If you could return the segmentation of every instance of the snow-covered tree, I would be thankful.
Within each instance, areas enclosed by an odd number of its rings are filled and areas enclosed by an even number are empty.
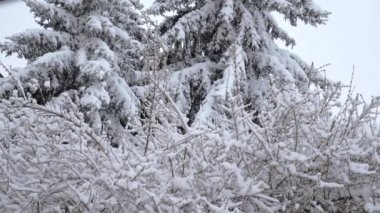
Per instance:
[[[17,53],[19,57],[25,58],[28,62],[27,66],[15,74],[27,92],[41,104],[45,104],[62,93],[68,92],[80,107],[81,111],[85,112],[87,122],[91,124],[97,132],[106,132],[111,137],[116,137],[117,133],[130,122],[134,121],[138,113],[139,103],[131,88],[135,83],[135,72],[141,68],[140,53],[142,48],[141,41],[144,35],[139,10],[143,6],[136,0],[79,0],[75,1],[57,0],[24,0],[34,14],[38,23],[45,29],[28,30],[7,38],[11,41],[0,45],[0,49],[8,54]],[[1,95],[9,95],[13,88],[12,78],[2,81]],[[116,144],[119,139],[115,138]]]
[[[295,41],[279,27],[273,17],[272,12],[277,12],[283,15],[292,25],[296,25],[298,20],[314,25],[323,24],[329,12],[320,9],[312,0],[302,1],[284,1],[270,0],[260,1],[236,0],[178,1],[157,0],[149,10],[153,14],[166,17],[160,27],[161,36],[166,56],[161,63],[172,71],[168,88],[183,113],[187,116],[189,124],[200,126],[205,124],[210,127],[219,124],[218,117],[225,112],[220,107],[231,97],[241,94],[241,104],[250,105],[250,110],[265,111],[273,106],[273,101],[272,87],[276,87],[279,92],[291,94],[288,99],[296,98],[298,93],[304,93],[307,89],[309,82],[318,80],[305,63],[296,56],[277,47],[274,39],[281,39],[288,45],[294,45]]]

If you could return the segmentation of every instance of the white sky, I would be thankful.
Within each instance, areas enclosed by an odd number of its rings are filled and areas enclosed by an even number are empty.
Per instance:
[[[317,67],[331,62],[331,65],[327,69],[327,76],[336,81],[342,81],[349,84],[353,65],[355,65],[355,72],[354,83],[357,92],[363,93],[368,98],[376,95],[380,95],[380,85],[377,84],[380,79],[380,68],[377,62],[380,61],[380,30],[377,23],[380,19],[380,13],[377,12],[380,7],[380,0],[315,0],[315,2],[328,11],[333,12],[327,24],[317,28],[300,24],[296,29],[278,19],[280,23],[288,33],[296,39],[297,44],[292,51],[296,53],[307,62],[313,62]],[[0,2],[0,42],[4,41],[5,37],[29,28],[39,27],[34,23],[33,18],[28,9],[21,0],[4,0]],[[25,65],[24,61],[15,59],[15,57],[5,58],[2,53],[0,60],[6,64],[16,67]],[[153,0],[142,0],[143,3],[150,4]]]
[[[354,81],[355,91],[362,93],[369,99],[372,96],[380,95],[380,67],[377,62],[380,62],[380,30],[378,23],[380,20],[380,14],[378,11],[380,8],[380,0],[315,0],[316,3],[326,10],[332,12],[326,25],[317,27],[306,26],[302,24],[298,27],[294,28],[288,25],[283,28],[296,39],[297,44],[292,51],[296,53],[307,62],[313,62],[318,66],[330,63],[332,64],[327,69],[327,76],[334,80],[346,83],[350,82],[353,66],[355,66]]]

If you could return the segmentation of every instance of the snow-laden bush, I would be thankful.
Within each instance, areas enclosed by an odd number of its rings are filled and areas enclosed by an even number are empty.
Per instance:
[[[275,98],[271,110],[266,114],[247,113],[244,106],[238,104],[239,96],[231,97],[226,104],[219,106],[226,111],[225,116],[220,116],[221,127],[206,130],[189,127],[186,133],[163,148],[167,159],[165,163],[172,177],[166,185],[171,185],[170,199],[173,203],[175,211],[193,212],[222,212],[226,211],[243,212],[299,212],[364,211],[371,212],[379,210],[379,177],[380,131],[377,115],[380,104],[380,98],[375,98],[368,103],[351,94],[342,105],[339,101],[341,88],[340,84],[325,81],[322,89],[314,85],[310,85],[310,91],[302,98],[288,96],[273,86],[271,90]],[[149,153],[161,153],[160,148],[152,145]],[[161,211],[170,211],[163,205]],[[294,101],[289,105],[289,99]]]
[[[222,127],[205,131],[189,127],[179,133],[176,126],[168,122],[180,119],[180,115],[175,112],[173,102],[155,108],[157,117],[151,120],[150,143],[146,144],[146,131],[139,130],[140,139],[133,140],[129,137],[124,137],[123,146],[113,149],[105,135],[99,135],[83,121],[83,116],[66,92],[44,106],[37,105],[32,99],[13,98],[1,100],[0,109],[0,169],[0,211],[45,212],[203,212],[274,212],[363,211],[372,212],[379,209],[380,201],[379,167],[380,142],[377,115],[380,99],[375,97],[370,104],[350,95],[343,104],[339,103],[340,84],[326,83],[324,89],[313,88],[304,98],[296,101],[290,105],[284,104],[282,94],[273,88],[276,97],[276,105],[266,114],[244,113],[244,106],[223,106],[229,116],[221,117]],[[168,94],[164,95],[165,90],[158,90],[157,96],[170,99]],[[230,103],[239,98],[232,97]]]

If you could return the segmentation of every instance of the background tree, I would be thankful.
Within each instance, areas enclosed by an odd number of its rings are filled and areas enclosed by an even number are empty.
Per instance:
[[[104,132],[114,139],[116,145],[120,139],[118,134],[123,128],[136,122],[136,117],[138,113],[139,103],[131,88],[136,85],[135,78],[135,72],[141,68],[140,53],[142,46],[140,42],[144,35],[144,31],[141,26],[142,22],[138,11],[143,6],[137,1],[114,0],[110,1],[98,0],[80,1],[46,0],[25,0],[26,3],[34,14],[38,23],[45,29],[39,30],[29,30],[7,38],[12,41],[1,44],[0,49],[8,54],[17,53],[19,57],[27,59],[28,65],[23,69],[16,73],[26,91],[41,104],[45,104],[66,91],[85,114],[86,120],[99,133]],[[6,95],[13,89],[12,84],[3,83],[1,94]],[[13,80],[9,78],[2,81],[4,82]]]
[[[271,13],[275,11],[281,14],[295,26],[298,20],[314,25],[323,24],[326,20],[328,13],[315,5],[313,1],[251,1],[231,0],[209,1],[174,1],[156,0],[149,11],[153,14],[166,17],[160,27],[166,55],[162,62],[168,69],[172,70],[168,87],[172,95],[182,111],[189,119],[188,124],[213,126],[217,124],[218,116],[224,112],[219,106],[225,102],[228,97],[233,97],[234,85],[237,85],[242,98],[242,103],[251,105],[249,110],[265,111],[273,106],[272,86],[282,93],[288,93],[288,101],[297,98],[297,94],[306,92],[309,82],[318,80],[316,73],[311,73],[309,67],[296,56],[284,50],[278,48],[274,41],[276,39],[281,39],[288,45],[294,45],[295,41],[291,38],[278,26]],[[174,13],[174,15],[167,17],[168,12]]]

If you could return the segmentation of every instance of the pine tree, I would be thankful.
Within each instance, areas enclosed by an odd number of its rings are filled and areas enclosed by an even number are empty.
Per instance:
[[[67,91],[80,107],[81,111],[85,113],[87,122],[99,133],[106,132],[110,138],[115,137],[115,144],[119,139],[116,134],[127,125],[133,123],[138,112],[139,102],[131,88],[136,85],[136,73],[141,67],[140,54],[142,47],[141,41],[144,35],[139,11],[143,6],[136,0],[79,0],[75,1],[57,0],[24,0],[34,14],[37,21],[44,29],[29,30],[12,36],[8,38],[11,42],[1,44],[0,49],[8,54],[17,53],[19,57],[25,58],[29,64],[23,69],[16,73],[26,91],[42,105]],[[1,95],[7,95],[12,90],[12,86],[5,86],[12,79],[7,79],[3,81]]]
[[[271,92],[274,87],[281,93],[288,94],[290,103],[299,94],[305,93],[310,82],[318,80],[317,76],[311,72],[308,65],[294,55],[277,47],[274,39],[281,39],[288,45],[294,45],[295,41],[291,38],[277,24],[271,13],[275,11],[283,15],[292,25],[296,25],[298,20],[314,25],[324,24],[329,13],[316,6],[312,0],[302,1],[276,1],[272,0],[260,1],[239,0],[199,1],[175,1],[157,0],[149,10],[151,14],[167,16],[161,25],[160,30],[166,56],[161,63],[172,71],[168,88],[181,110],[189,118],[188,123],[194,126],[201,126],[206,125],[210,127],[217,125],[219,116],[224,113],[220,106],[225,104],[228,97],[233,97],[236,84],[241,95],[243,105],[250,105],[249,111],[265,112],[274,106],[273,97],[277,95]],[[167,17],[168,11],[175,14]]]

